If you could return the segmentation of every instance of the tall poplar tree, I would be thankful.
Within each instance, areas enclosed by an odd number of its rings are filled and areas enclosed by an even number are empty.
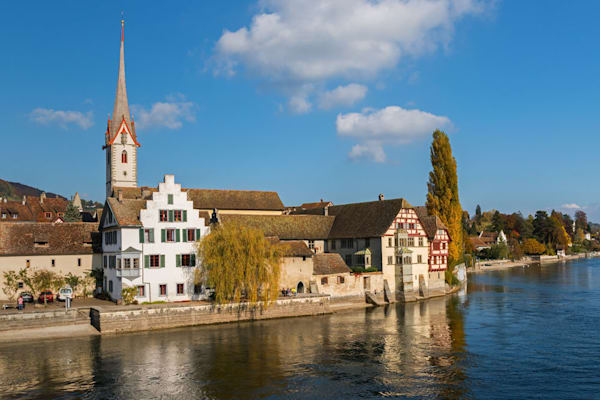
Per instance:
[[[429,214],[437,215],[447,227],[452,240],[449,247],[449,256],[451,262],[460,260],[463,254],[463,231],[461,222],[462,212],[462,208],[459,199],[456,161],[452,154],[451,146],[447,134],[437,129],[433,134],[433,140],[430,150],[430,155],[432,166],[432,170],[429,175],[427,200],[426,204]]]

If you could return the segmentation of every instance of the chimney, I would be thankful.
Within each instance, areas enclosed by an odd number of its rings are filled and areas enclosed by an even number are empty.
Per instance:
[[[219,222],[218,210],[215,208],[214,208],[210,219],[210,223],[211,225],[215,224],[219,224],[220,220]]]
[[[321,203],[324,201],[322,197],[320,200]]]
[[[323,209],[323,215],[328,216],[329,214],[328,212],[329,206],[325,206]]]
[[[7,197],[4,197],[3,200],[4,203],[7,203]]]
[[[40,202],[42,205],[44,201],[46,198],[46,193],[44,192],[42,192],[40,196]]]
[[[121,202],[122,202],[123,198],[123,194],[121,190],[118,190],[117,193],[118,201]]]
[[[24,194],[22,200],[22,205],[25,205],[26,203],[26,197]]]
[[[379,194],[379,201],[383,201],[384,199],[384,195],[383,194]]]

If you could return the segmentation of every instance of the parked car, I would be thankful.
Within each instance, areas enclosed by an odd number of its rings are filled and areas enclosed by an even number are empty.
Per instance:
[[[34,303],[34,299],[33,295],[29,292],[22,292],[18,295],[23,298],[23,302],[26,303]]]
[[[38,298],[38,302],[40,303],[44,303],[44,297],[46,300],[46,302],[53,302],[54,300],[54,296],[52,292],[50,291],[42,291],[39,296]]]
[[[73,295],[74,295],[72,288],[69,286],[64,287],[60,288],[57,294],[57,300],[62,301],[66,301],[67,298],[73,299]]]

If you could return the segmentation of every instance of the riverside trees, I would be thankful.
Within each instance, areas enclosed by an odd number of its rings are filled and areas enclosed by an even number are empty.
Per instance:
[[[237,303],[243,298],[250,302],[263,301],[267,305],[277,298],[282,258],[286,248],[270,243],[261,230],[232,223],[224,223],[215,228],[198,243],[198,257],[202,260],[204,280],[215,290],[215,301],[220,304],[232,301]]]
[[[433,134],[433,140],[430,150],[430,154],[432,170],[429,174],[428,191],[426,205],[429,214],[438,216],[446,226],[452,239],[449,246],[449,266],[454,264],[462,258],[464,250],[463,247],[463,229],[461,220],[463,215],[458,192],[458,185],[456,161],[452,154],[452,151],[448,136],[440,130],[436,130]]]

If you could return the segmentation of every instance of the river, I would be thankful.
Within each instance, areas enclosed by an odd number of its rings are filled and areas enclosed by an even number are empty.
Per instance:
[[[178,329],[113,336],[76,338],[0,345],[0,398],[88,398],[93,399],[164,398],[202,398],[225,399],[263,398],[306,399],[381,398],[475,398],[479,399],[532,398],[600,398],[600,260],[594,259],[469,275],[467,293],[418,303],[348,311],[331,315]]]

